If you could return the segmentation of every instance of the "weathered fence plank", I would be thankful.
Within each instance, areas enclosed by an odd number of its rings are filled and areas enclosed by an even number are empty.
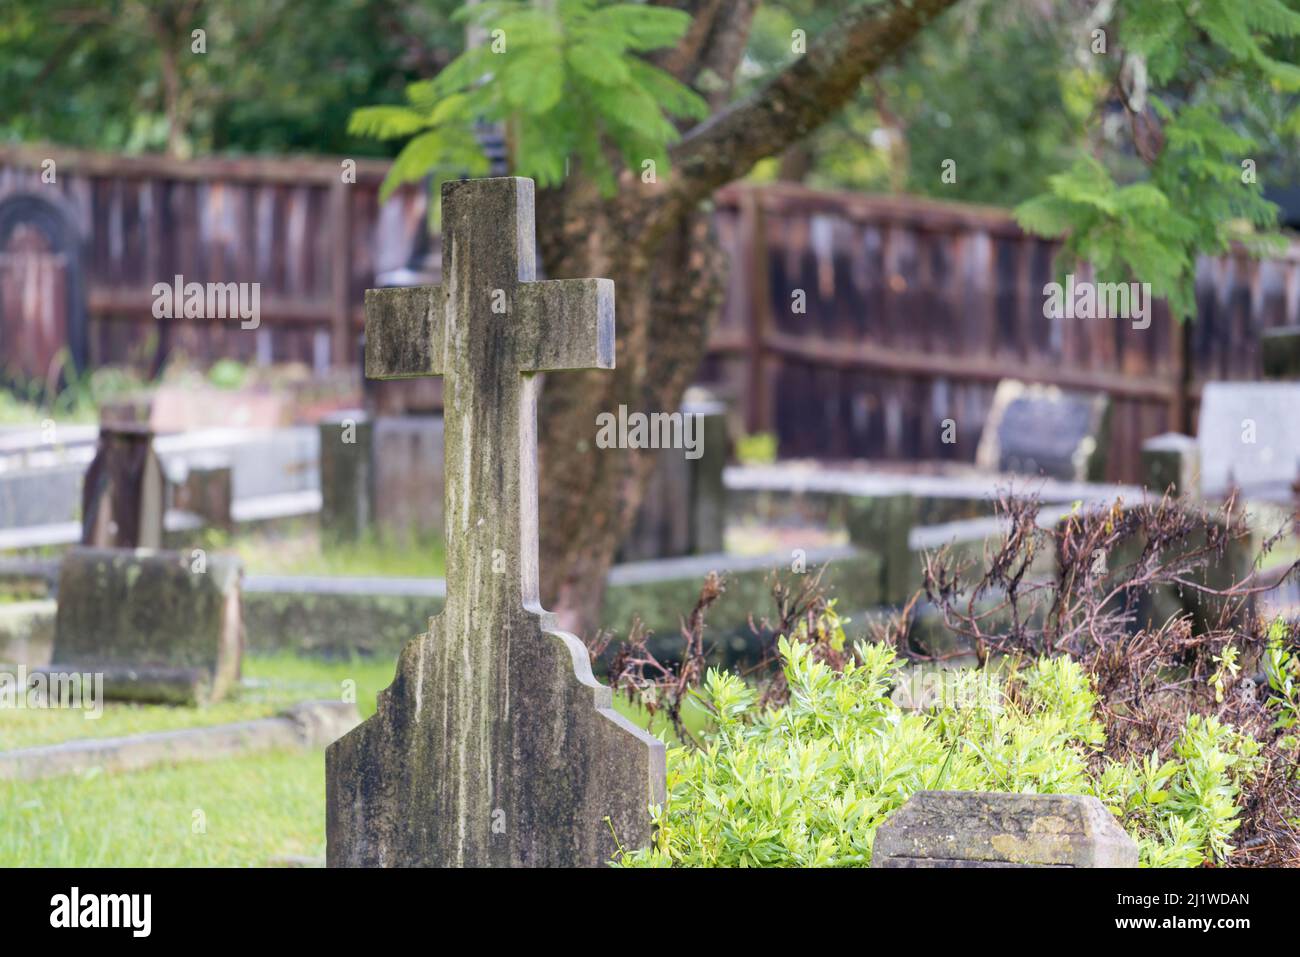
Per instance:
[[[1023,233],[1004,210],[914,198],[817,191],[789,184],[728,186],[716,195],[718,239],[731,256],[732,270],[701,377],[733,400],[749,431],[775,431],[785,456],[971,460],[998,380],[1006,376],[1109,394],[1114,405],[1108,477],[1132,481],[1141,477],[1140,442],[1156,433],[1194,430],[1201,387],[1207,380],[1257,378],[1259,338],[1265,329],[1300,322],[1300,242],[1279,258],[1259,263],[1237,253],[1200,262],[1197,321],[1184,329],[1159,302],[1146,330],[1118,320],[1044,319],[1042,286],[1053,279],[1054,244]],[[40,146],[0,147],[0,199],[23,194],[52,197],[77,219],[82,236],[91,365],[135,359],[156,335],[159,355],[178,348],[202,360],[228,356],[247,361],[298,361],[317,367],[357,363],[364,290],[381,274],[427,257],[435,272],[440,242],[422,238],[428,198],[419,186],[402,188],[385,204],[377,200],[386,162],[358,160],[355,183],[343,183],[341,160],[282,157],[190,160],[87,153]],[[177,322],[153,319],[151,284],[180,274],[193,281],[259,281],[263,327],[250,335],[231,322]],[[375,404],[381,412],[436,411],[442,404],[437,382],[386,383]],[[41,182],[41,161],[57,160],[57,183]],[[956,422],[956,443],[941,441],[945,419]],[[795,291],[802,291],[805,311],[792,307]]]

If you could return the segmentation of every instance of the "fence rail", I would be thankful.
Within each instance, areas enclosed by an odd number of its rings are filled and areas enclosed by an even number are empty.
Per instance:
[[[1256,261],[1239,251],[1198,263],[1197,319],[1189,325],[1173,321],[1164,302],[1156,302],[1146,329],[1116,319],[1045,319],[1043,285],[1054,280],[1056,244],[1024,233],[1004,210],[923,200],[823,192],[786,184],[728,186],[717,195],[717,227],[734,264],[724,307],[713,334],[705,376],[741,400],[748,429],[777,433],[783,455],[801,456],[972,460],[995,387],[1004,376],[1109,394],[1113,404],[1107,477],[1128,482],[1140,478],[1141,440],[1164,430],[1192,431],[1202,383],[1221,378],[1257,379],[1259,334],[1266,328],[1300,322],[1300,242],[1276,260]],[[956,424],[956,443],[943,443],[946,419]]]
[[[1007,376],[1110,394],[1114,402],[1108,470],[1114,480],[1136,480],[1141,439],[1164,430],[1194,430],[1200,385],[1212,379],[1257,377],[1259,334],[1266,328],[1300,321],[1300,243],[1281,257],[1260,262],[1237,253],[1199,263],[1197,320],[1184,327],[1158,302],[1147,330],[1116,320],[1044,319],[1042,286],[1054,278],[1055,244],[1023,233],[1004,210],[916,199],[818,191],[786,184],[728,186],[716,195],[716,227],[733,263],[702,376],[733,395],[749,429],[776,432],[783,454],[802,456],[972,460],[997,380]],[[204,361],[229,356],[249,361],[303,361],[318,368],[356,363],[364,290],[382,273],[405,266],[421,251],[427,198],[420,186],[404,187],[382,205],[377,194],[387,163],[358,160],[353,183],[344,181],[342,159],[226,158],[188,161],[79,152],[40,146],[0,147],[0,203],[19,195],[48,198],[74,226],[84,264],[88,360],[93,364],[125,360],[155,339],[160,353],[180,349]],[[232,323],[177,323],[153,319],[151,285],[179,274],[190,282],[260,282],[262,327],[251,336]],[[946,418],[956,423],[956,444],[941,441]],[[41,179],[45,160],[55,160],[55,183]],[[803,313],[792,308],[796,292],[807,302]]]
[[[119,156],[41,147],[0,147],[0,202],[17,195],[47,200],[72,222],[86,263],[89,361],[94,364],[126,360],[152,335],[163,352],[179,348],[203,360],[227,356],[256,361],[305,361],[317,367],[357,362],[356,342],[363,324],[362,295],[378,273],[405,265],[422,233],[427,197],[419,187],[402,188],[384,205],[377,193],[388,163],[360,160],[345,174],[344,159],[247,157],[180,161],[158,156]],[[152,284],[180,275],[188,282],[259,282],[264,327],[251,337],[230,324],[161,322],[152,316]],[[53,159],[54,183],[42,180],[43,164]]]

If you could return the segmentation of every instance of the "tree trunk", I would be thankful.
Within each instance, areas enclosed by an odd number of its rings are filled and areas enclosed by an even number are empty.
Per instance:
[[[597,629],[608,569],[636,514],[654,459],[643,451],[596,448],[597,418],[601,413],[675,412],[706,350],[710,319],[721,301],[726,264],[713,232],[709,200],[715,188],[744,174],[761,157],[779,154],[819,125],[855,93],[862,77],[870,75],[956,0],[895,0],[851,7],[808,51],[755,95],[721,109],[722,94],[715,90],[709,100],[719,112],[686,135],[671,152],[673,167],[659,184],[645,184],[626,172],[615,197],[601,197],[580,174],[539,197],[538,243],[549,278],[608,277],[616,282],[616,371],[567,372],[554,377],[543,388],[539,415],[541,587],[543,603],[557,613],[564,628],[586,637]],[[735,74],[756,0],[668,2],[689,9],[697,20],[674,54],[661,58],[660,64],[690,84],[703,72],[728,79]]]
[[[654,456],[644,451],[596,447],[597,417],[602,413],[676,411],[704,352],[710,316],[720,301],[725,265],[716,245],[711,217],[703,210],[685,218],[648,256],[626,239],[634,225],[626,220],[639,204],[612,209],[587,198],[547,194],[540,203],[539,242],[548,275],[613,277],[616,285],[616,371],[565,372],[545,384],[540,405],[540,475],[542,567],[541,578],[543,602],[558,613],[563,627],[582,636],[597,628],[607,571],[640,506],[645,483],[654,465]]]

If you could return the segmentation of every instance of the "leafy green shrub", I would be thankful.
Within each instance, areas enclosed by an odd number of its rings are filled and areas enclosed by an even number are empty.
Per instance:
[[[1189,716],[1170,760],[1117,763],[1101,754],[1106,739],[1092,682],[1070,657],[1044,657],[1002,676],[989,669],[941,672],[943,692],[932,704],[911,712],[900,708],[890,696],[906,675],[891,645],[862,642],[839,671],[820,658],[817,644],[783,638],[778,644],[789,694],[779,707],[763,707],[758,690],[733,674],[709,670],[700,695],[714,721],[701,746],[670,750],[667,803],[654,811],[657,832],[653,847],[621,855],[623,866],[868,866],[876,828],[916,790],[939,789],[1093,794],[1115,813],[1137,842],[1145,866],[1193,866],[1231,854],[1230,837],[1238,825],[1238,795],[1255,768],[1258,743],[1212,717]]]
[[[236,390],[242,387],[248,379],[248,367],[239,361],[228,358],[220,358],[208,369],[207,378],[212,385],[222,389]]]
[[[660,171],[668,167],[667,147],[680,136],[671,118],[701,119],[709,113],[707,103],[696,92],[637,54],[674,46],[690,26],[691,16],[683,11],[653,5],[572,0],[543,8],[522,0],[497,0],[461,8],[453,18],[484,29],[490,41],[462,52],[435,77],[408,85],[405,105],[379,105],[356,109],[349,122],[350,134],[391,139],[411,137],[395,160],[380,192],[385,199],[400,183],[417,181],[432,172],[486,172],[486,160],[474,135],[476,121],[500,121],[507,127],[512,170],[547,187],[564,182],[570,157],[576,158],[608,195],[616,190],[616,172],[606,147],[616,148],[627,168],[642,172],[648,160]]]
[[[761,465],[774,463],[778,456],[778,443],[775,434],[768,432],[760,432],[743,436],[736,442],[736,457],[742,464],[751,465]]]

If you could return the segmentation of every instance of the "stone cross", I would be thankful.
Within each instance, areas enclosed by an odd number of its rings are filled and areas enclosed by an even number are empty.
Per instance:
[[[577,637],[559,630],[538,599],[536,407],[541,371],[613,367],[613,282],[604,279],[535,281],[533,182],[519,177],[447,182],[442,189],[443,255],[441,285],[366,291],[366,376],[377,378],[444,376],[446,606],[402,651],[393,684],[379,696],[378,713],[327,751],[327,856],[330,866],[599,866],[622,847],[640,847],[650,840],[649,805],[664,801],[664,745],[614,712],[611,691],[594,680],[586,650]]]

